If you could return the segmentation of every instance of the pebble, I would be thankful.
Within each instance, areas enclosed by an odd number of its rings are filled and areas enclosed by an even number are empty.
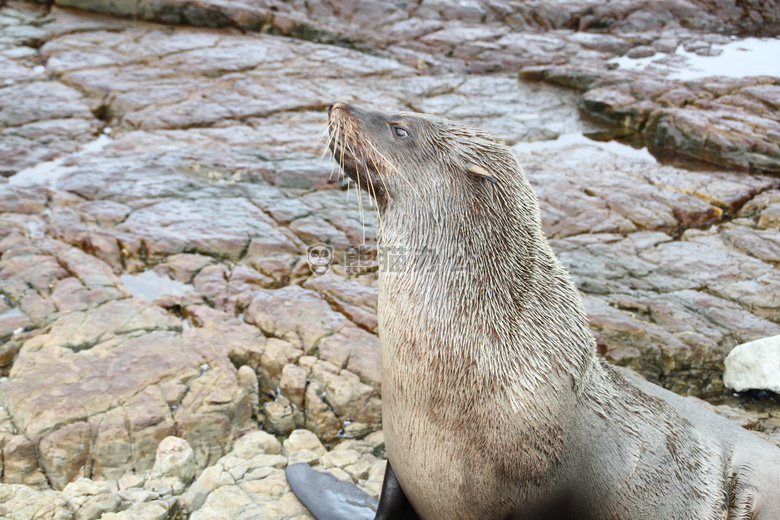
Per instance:
[[[756,340],[736,346],[724,360],[725,368],[723,379],[725,385],[732,390],[739,392],[750,390],[767,390],[780,394],[780,335]]]

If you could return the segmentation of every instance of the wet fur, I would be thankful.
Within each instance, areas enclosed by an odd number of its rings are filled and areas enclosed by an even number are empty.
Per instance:
[[[399,482],[421,519],[497,519],[533,517],[552,503],[567,505],[563,511],[548,518],[607,519],[780,519],[780,449],[706,411],[656,387],[640,388],[597,357],[579,295],[542,234],[537,199],[513,153],[492,135],[445,119],[417,114],[383,114],[336,103],[330,111],[330,148],[345,173],[378,201],[380,251],[407,257],[404,266],[380,270],[378,315],[383,367],[383,422],[388,455]],[[408,129],[413,139],[397,139],[392,125]]]

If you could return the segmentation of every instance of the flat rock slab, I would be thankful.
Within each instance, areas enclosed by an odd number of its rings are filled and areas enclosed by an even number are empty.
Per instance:
[[[91,311],[73,313],[54,322],[47,330],[24,343],[7,381],[0,386],[0,397],[4,407],[13,416],[16,427],[36,445],[39,462],[51,483],[60,488],[89,468],[88,475],[104,478],[116,478],[129,471],[145,471],[151,467],[157,443],[164,437],[178,432],[193,445],[198,466],[203,467],[221,454],[220,444],[229,445],[233,435],[247,424],[253,413],[246,389],[239,385],[235,367],[228,361],[225,343],[211,332],[199,329],[182,330],[181,322],[147,300],[131,299],[109,303]]]
[[[759,171],[780,172],[780,148],[777,141],[780,136],[780,88],[776,78],[760,77],[747,79],[714,78],[708,81],[662,81],[644,80],[593,89],[585,93],[581,105],[586,112],[620,126],[641,132],[656,146],[713,163]]]
[[[640,358],[644,373],[654,373],[658,380],[676,381],[672,387],[681,392],[718,393],[722,390],[719,376],[723,359],[733,346],[734,338],[749,341],[780,332],[772,302],[777,298],[776,268],[751,256],[748,251],[735,249],[720,233],[688,230],[678,242],[663,233],[637,232],[625,238],[614,235],[586,235],[552,241],[553,248],[572,274],[578,287],[588,295],[585,300],[593,328],[597,331],[605,353],[616,363],[636,367]]]

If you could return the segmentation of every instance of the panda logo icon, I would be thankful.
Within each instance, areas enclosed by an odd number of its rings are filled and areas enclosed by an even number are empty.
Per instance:
[[[307,260],[313,273],[320,275],[326,273],[333,260],[333,250],[330,246],[320,243],[310,246],[307,250]]]

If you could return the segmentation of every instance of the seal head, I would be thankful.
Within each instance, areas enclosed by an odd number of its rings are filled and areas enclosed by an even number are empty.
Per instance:
[[[330,146],[334,156],[343,169],[344,173],[376,199],[382,209],[390,202],[399,198],[419,198],[440,190],[450,196],[457,191],[486,189],[491,184],[514,181],[513,177],[499,172],[511,172],[519,167],[514,154],[488,133],[463,126],[441,117],[407,113],[389,114],[367,111],[342,103],[334,103],[329,108]],[[425,177],[425,182],[419,182],[421,176]],[[455,137],[442,140],[442,136]]]

